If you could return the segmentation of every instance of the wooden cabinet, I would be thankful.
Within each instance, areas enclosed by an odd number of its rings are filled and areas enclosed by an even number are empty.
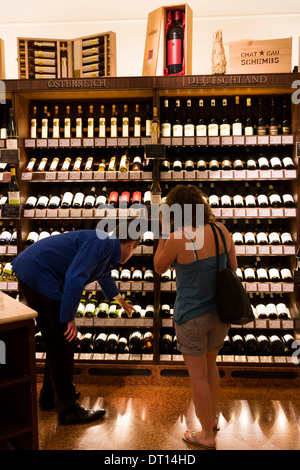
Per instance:
[[[23,206],[30,194],[62,192],[68,188],[79,188],[84,191],[94,186],[100,190],[104,186],[120,191],[125,189],[146,191],[154,176],[148,172],[98,172],[99,161],[104,157],[107,166],[111,156],[116,152],[119,159],[126,149],[132,159],[137,154],[143,158],[145,145],[151,143],[150,137],[146,135],[145,123],[148,107],[157,106],[162,123],[164,99],[169,99],[173,104],[177,98],[183,103],[192,98],[195,118],[199,99],[203,98],[207,101],[214,97],[220,102],[224,96],[232,103],[237,94],[244,102],[249,95],[256,104],[259,97],[269,100],[274,96],[279,99],[283,97],[288,100],[291,113],[291,134],[274,136],[190,136],[161,138],[171,161],[176,151],[184,159],[189,151],[195,158],[205,154],[216,157],[220,162],[225,154],[242,153],[248,148],[257,155],[260,151],[287,153],[294,161],[295,169],[268,170],[264,169],[223,170],[211,171],[208,165],[205,170],[160,172],[160,185],[189,184],[202,184],[207,189],[212,181],[220,188],[226,183],[244,186],[246,182],[281,183],[288,187],[296,202],[296,207],[278,209],[216,208],[215,213],[218,220],[254,220],[268,218],[280,221],[292,234],[294,246],[240,246],[237,250],[240,261],[247,256],[257,256],[288,261],[290,268],[294,270],[296,249],[299,243],[298,192],[298,164],[295,147],[299,136],[300,118],[299,108],[291,98],[294,91],[293,84],[299,78],[299,74],[256,75],[193,76],[173,77],[137,77],[24,81],[7,81],[6,86],[13,99],[18,128],[21,157],[19,168],[19,178],[21,189],[21,201]],[[131,319],[132,323],[118,319],[80,319],[79,324],[81,331],[115,331],[129,333],[136,329],[153,332],[154,338],[153,354],[149,355],[133,354],[129,355],[80,353],[75,357],[80,367],[88,363],[94,369],[115,366],[124,369],[134,367],[144,368],[145,364],[154,367],[163,365],[184,368],[181,356],[172,353],[162,354],[161,339],[165,332],[174,335],[172,318],[161,318],[161,307],[165,297],[175,295],[175,282],[162,283],[159,276],[155,275],[152,285],[143,282],[137,285],[130,281],[119,285],[121,292],[145,290],[152,298],[154,306],[154,318]],[[48,138],[30,138],[30,118],[33,106],[37,106],[41,117],[43,106],[47,105],[52,113],[56,105],[62,111],[62,119],[67,105],[71,106],[74,120],[79,103],[88,114],[89,105],[94,104],[95,132],[92,137],[64,137],[54,138],[50,132]],[[291,319],[274,321],[257,319],[255,323],[239,330],[239,332],[275,332],[282,335],[286,331],[294,333],[299,326],[298,299],[298,287],[291,283],[264,284],[257,282],[253,284],[246,283],[245,288],[249,293],[264,292],[270,293],[279,292],[287,295]],[[67,225],[71,220],[77,227],[84,221],[94,223],[97,216],[94,209],[34,209],[24,209],[20,220],[19,249],[24,249],[26,237],[36,221],[56,223],[62,219]],[[84,162],[93,154],[95,164],[93,171],[84,171],[84,163],[78,173],[71,170],[67,172],[34,171],[29,173],[25,171],[30,158],[36,157],[38,163],[45,155],[49,161],[59,155],[61,163],[68,154],[74,163],[76,156],[81,156]],[[123,137],[120,129],[117,137],[111,137],[109,131],[112,104],[116,104],[121,119],[124,104],[128,104],[130,123],[134,119],[135,104],[139,104],[142,120],[142,136],[133,136],[133,126],[128,137]],[[219,358],[220,364],[247,368],[251,370],[258,366],[293,368],[291,357],[255,359],[232,354],[228,357],[222,354]],[[105,114],[107,125],[106,138],[99,137],[98,122],[101,105],[105,105]],[[145,260],[151,260],[153,250],[142,246],[138,256]],[[117,216],[123,216],[120,208]],[[90,291],[96,286],[89,286]]]

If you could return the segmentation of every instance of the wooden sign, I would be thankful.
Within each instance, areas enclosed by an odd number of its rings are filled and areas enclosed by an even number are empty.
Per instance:
[[[229,47],[229,65],[227,73],[232,74],[263,73],[290,73],[292,65],[292,37],[290,38],[268,40],[244,40],[228,43]]]

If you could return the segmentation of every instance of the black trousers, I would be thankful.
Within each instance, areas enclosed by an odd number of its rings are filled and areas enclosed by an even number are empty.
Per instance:
[[[67,329],[67,324],[59,322],[60,314],[60,308],[61,302],[57,300],[51,299],[40,294],[19,280],[19,286],[25,297],[29,307],[38,312],[37,323],[41,331],[46,351],[46,358],[43,387],[42,392],[45,399],[54,399],[56,410],[58,414],[70,407],[76,403],[76,394],[73,377],[75,341],[69,343],[65,338],[64,334]]]

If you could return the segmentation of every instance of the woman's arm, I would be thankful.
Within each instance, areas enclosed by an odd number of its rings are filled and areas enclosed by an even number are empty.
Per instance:
[[[171,234],[170,238],[166,240],[160,239],[158,245],[153,261],[155,270],[159,275],[165,272],[177,258],[178,250],[178,240],[175,240],[173,234]]]

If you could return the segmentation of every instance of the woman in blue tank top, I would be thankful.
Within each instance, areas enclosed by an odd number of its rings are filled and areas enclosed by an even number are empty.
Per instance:
[[[191,381],[192,393],[196,414],[201,424],[201,431],[186,431],[182,437],[188,443],[213,451],[216,447],[214,431],[219,430],[216,416],[220,382],[219,374],[216,363],[217,356],[230,326],[220,322],[216,313],[215,290],[216,266],[216,253],[214,236],[210,224],[216,221],[204,194],[194,185],[178,185],[168,193],[165,207],[174,208],[170,213],[170,218],[162,216],[162,234],[154,258],[155,271],[162,275],[173,263],[176,273],[176,300],[174,306],[174,318],[177,342],[177,347],[182,353]],[[228,231],[222,223],[216,223],[221,229],[223,235],[218,234],[220,248],[225,244],[227,248],[230,263],[233,269],[237,269],[237,263],[234,244]],[[226,256],[224,248],[220,250],[220,265],[225,268],[226,262]],[[174,213],[181,210],[181,217]],[[170,233],[169,220],[173,230]]]

